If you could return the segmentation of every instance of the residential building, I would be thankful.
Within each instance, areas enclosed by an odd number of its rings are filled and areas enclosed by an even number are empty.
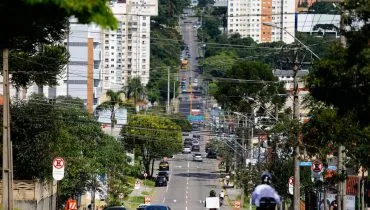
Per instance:
[[[295,27],[295,18],[296,0],[228,0],[228,30],[228,34],[238,33],[243,37],[250,37],[258,43],[279,41],[283,41],[286,43],[291,43],[294,41]],[[276,25],[277,27],[266,26],[262,23],[267,23]]]
[[[273,72],[274,76],[278,78],[278,80],[285,83],[285,85],[284,86],[288,95],[285,102],[284,109],[290,108],[293,109],[293,90],[294,86],[293,79],[293,70],[288,70],[274,69]],[[300,112],[300,120],[303,121],[307,119],[309,111],[305,106],[303,106],[302,102],[304,98],[309,92],[305,85],[303,78],[307,76],[309,72],[308,70],[301,70],[297,73],[299,93],[298,98],[299,96]]]
[[[110,4],[112,11],[118,20],[118,29],[113,31],[111,30],[107,30],[103,31],[102,63],[103,67],[102,74],[103,94],[106,90],[111,89],[117,91],[127,84],[128,79],[131,77],[140,77],[143,85],[145,85],[149,82],[150,60],[150,17],[158,15],[158,4],[157,0],[129,0],[125,1],[119,0],[111,1]]]

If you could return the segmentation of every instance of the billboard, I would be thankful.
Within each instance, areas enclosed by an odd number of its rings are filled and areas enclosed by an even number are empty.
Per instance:
[[[197,123],[204,122],[204,116],[202,115],[195,115],[197,116],[193,115],[188,115],[187,118],[190,123]]]

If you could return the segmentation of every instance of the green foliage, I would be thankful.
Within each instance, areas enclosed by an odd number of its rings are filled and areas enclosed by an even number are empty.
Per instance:
[[[205,75],[206,74],[208,74],[214,77],[224,77],[226,76],[226,72],[230,70],[235,62],[237,58],[237,56],[235,52],[220,52],[222,53],[209,57],[208,57],[203,61],[200,63],[203,67]]]
[[[184,8],[185,8],[189,5],[190,1],[186,0],[159,0],[158,3],[158,16],[154,17],[153,20],[157,22],[159,24],[166,25],[172,27],[176,26],[178,23],[178,16],[182,13]]]
[[[40,50],[33,54],[22,51],[12,50],[10,53],[9,66],[11,75],[12,73],[11,82],[18,88],[27,88],[30,84],[35,83],[39,86],[54,86],[58,84],[58,77],[64,70],[65,65],[68,63],[69,58],[69,54],[65,46],[59,45],[42,45]]]
[[[101,187],[97,179],[99,175],[104,175],[109,174],[109,183],[121,183],[112,185],[109,189],[112,191],[124,191],[126,186],[125,177],[125,171],[127,167],[127,159],[126,155],[123,151],[120,143],[113,138],[106,135],[102,132],[100,125],[95,118],[87,113],[83,101],[69,97],[59,97],[50,104],[49,100],[41,96],[36,95],[31,97],[27,102],[21,101],[15,102],[11,107],[12,118],[11,125],[11,133],[13,145],[14,161],[14,179],[29,179],[51,180],[52,168],[50,164],[54,158],[58,156],[64,158],[66,162],[65,176],[63,180],[59,182],[60,186],[60,197],[62,201],[71,194],[80,194],[88,190],[99,190]]]
[[[310,13],[321,14],[338,14],[339,10],[332,4],[334,3],[328,2],[316,2],[312,4],[310,8],[309,6],[309,11]]]
[[[45,43],[51,43],[62,39],[65,34],[65,30],[67,27],[67,21],[70,16],[74,16],[78,18],[80,23],[87,23],[94,22],[106,28],[116,28],[117,24],[116,20],[108,7],[107,0],[88,1],[86,0],[79,1],[69,0],[64,1],[50,0],[4,0],[0,5],[0,26],[5,33],[0,33],[0,48],[6,47],[15,49],[20,46],[24,49],[34,49],[34,44]]]
[[[180,49],[183,45],[181,35],[175,29],[171,28],[167,28],[155,23],[151,25],[151,37],[153,38],[151,42],[151,65],[150,78],[149,82],[146,87],[151,102],[162,102],[167,100],[167,67],[170,66],[171,67],[170,72],[171,72],[170,79],[173,82],[175,78],[174,74],[178,72],[179,66]],[[173,94],[171,90],[171,99]]]
[[[266,108],[267,104],[278,104],[280,108],[284,102],[284,98],[277,95],[277,94],[286,92],[285,91],[282,83],[276,83],[277,79],[273,75],[269,66],[261,62],[249,61],[239,61],[234,64],[230,70],[226,72],[226,77],[235,80],[246,80],[244,81],[231,81],[227,79],[224,81],[222,80],[217,82],[218,90],[214,96],[223,108],[243,112],[250,112],[253,101],[247,100],[244,97],[251,97],[259,101],[262,107]],[[266,83],[254,82],[252,81],[262,81],[266,81]],[[244,82],[249,80],[252,82]]]
[[[177,114],[173,114],[170,116],[172,121],[177,124],[177,125],[181,127],[181,129],[183,132],[187,132],[191,131],[192,127],[192,125],[190,123],[183,114],[179,113]]]
[[[124,144],[126,149],[133,150],[138,153],[138,155],[142,157],[145,170],[146,173],[150,174],[150,165],[152,160],[165,157],[166,156],[171,156],[175,153],[181,151],[181,127],[169,119],[157,116],[147,115],[137,115],[139,114],[130,116],[128,125],[123,128],[121,134],[124,138],[122,143]]]
[[[144,100],[146,93],[145,87],[142,85],[141,80],[139,77],[132,77],[134,78],[129,78],[127,85],[128,86],[123,87],[123,89],[128,100],[129,99],[133,99],[134,101],[135,106],[138,101],[140,101]]]

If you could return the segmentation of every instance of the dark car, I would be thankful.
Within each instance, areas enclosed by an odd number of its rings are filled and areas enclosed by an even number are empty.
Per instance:
[[[201,151],[200,150],[200,146],[198,145],[193,145],[192,147],[192,151],[197,152]]]
[[[112,206],[110,207],[104,209],[106,210],[127,210],[125,207],[121,206]]]
[[[159,171],[168,171],[169,169],[169,163],[166,161],[161,161],[159,164]]]
[[[215,151],[213,150],[211,150],[207,153],[206,158],[214,159],[217,159],[217,155]]]
[[[165,176],[157,176],[156,180],[155,181],[155,185],[156,187],[161,186],[167,186],[167,181]]]
[[[193,138],[198,139],[200,139],[202,137],[198,134],[193,134]]]
[[[145,210],[170,210],[172,209],[168,206],[160,205],[150,205],[146,207]]]
[[[193,140],[189,138],[186,138],[184,141],[184,145],[187,144],[193,145],[192,144],[192,142]]]
[[[157,175],[159,176],[163,176],[166,177],[166,180],[169,181],[169,173],[166,171],[159,171]]]

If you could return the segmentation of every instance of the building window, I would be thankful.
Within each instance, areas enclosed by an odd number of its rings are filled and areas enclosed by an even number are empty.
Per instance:
[[[114,64],[111,64],[111,67],[114,67]]]
[[[110,78],[106,76],[105,79],[106,80],[108,80]]]
[[[145,63],[146,61],[146,59],[142,59],[142,62]]]
[[[110,60],[107,58],[106,57],[105,62],[108,62]]]
[[[143,70],[142,75],[145,75],[147,73],[144,71]]]
[[[142,65],[142,69],[145,69],[146,67],[146,65]]]
[[[109,72],[113,74],[115,72],[113,71]]]
[[[108,50],[110,48],[107,46],[105,46],[105,49]]]
[[[114,46],[111,46],[111,49],[114,49]]]
[[[105,37],[108,38],[109,36],[109,34],[105,34]]]
[[[142,23],[142,26],[146,26],[146,23]]]
[[[114,58],[112,58],[111,61],[114,61]]]

